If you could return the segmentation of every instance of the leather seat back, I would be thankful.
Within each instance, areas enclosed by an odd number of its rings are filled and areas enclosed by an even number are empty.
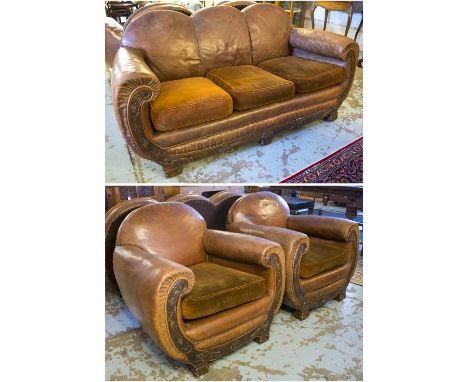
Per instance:
[[[216,216],[214,225],[213,229],[221,230],[226,231],[226,226],[227,216],[230,209],[234,202],[239,199],[243,195],[241,193],[229,191],[221,191],[208,198],[216,207]]]
[[[153,254],[186,266],[194,265],[207,260],[201,240],[206,229],[206,224],[202,216],[192,208],[182,203],[165,202],[142,207],[134,211],[127,216],[121,225],[117,237],[117,245],[135,245]]]
[[[121,45],[143,51],[146,63],[156,75],[160,81],[167,81],[190,77],[204,76],[204,72],[198,49],[198,45],[191,18],[179,12],[168,10],[160,10],[156,7],[137,15],[127,26],[123,35]]]
[[[286,56],[290,55],[289,48],[289,37],[292,26],[289,16],[284,9],[272,4],[255,4],[243,9],[242,12],[245,16],[247,23],[250,35],[252,51],[253,64],[256,65],[260,62],[274,58]]]
[[[113,254],[116,244],[117,234],[121,224],[128,214],[141,207],[146,205],[159,203],[151,197],[144,197],[135,199],[122,201],[108,210],[105,216],[105,266],[106,274],[111,282],[116,283],[113,267]]]
[[[208,229],[215,229],[216,213],[216,206],[207,198],[201,195],[197,194],[179,194],[167,199],[167,202],[177,202],[184,203],[197,211],[204,219],[206,223]]]
[[[216,68],[241,65],[252,65],[250,37],[247,25],[244,15],[237,8],[229,7],[216,6],[200,9],[191,16],[194,26],[198,42],[200,55],[204,68],[205,73]]]
[[[286,228],[287,224],[287,221],[290,211],[288,206],[284,199],[277,195],[271,192],[262,191],[248,194],[240,198],[234,203],[229,211],[227,220],[228,224],[237,223],[239,222],[260,225],[272,226]]]

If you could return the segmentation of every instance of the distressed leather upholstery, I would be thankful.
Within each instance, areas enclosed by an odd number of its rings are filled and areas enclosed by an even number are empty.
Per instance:
[[[150,103],[150,107],[151,119],[156,129],[160,131],[166,131],[173,130],[193,125],[226,117],[232,113],[233,109],[233,103],[231,98],[228,93],[216,85],[208,79],[203,77],[193,77],[189,78],[181,79],[161,83],[160,96]]]
[[[279,309],[284,291],[284,253],[281,246],[271,241],[246,235],[207,229],[203,217],[185,203],[165,202],[144,206],[130,213],[121,224],[113,257],[114,273],[124,301],[141,326],[169,357],[190,365],[193,373],[198,376],[208,371],[208,363],[233,351],[253,340],[263,342],[268,338],[269,328],[275,312]]]
[[[140,11],[126,23],[119,50],[114,61],[112,85],[114,110],[116,118],[129,147],[140,155],[162,165],[168,178],[181,172],[183,164],[216,153],[223,152],[255,140],[263,145],[268,144],[277,132],[323,118],[330,120],[336,119],[338,109],[348,94],[353,79],[359,47],[353,40],[328,32],[311,31],[292,27],[289,17],[283,9],[271,4],[252,4],[239,11],[233,6],[218,6],[201,9],[189,16],[172,10],[159,10],[155,7]],[[212,106],[206,93],[194,112],[190,99],[181,98],[181,91],[170,90],[166,83],[171,81],[189,79],[185,84],[190,85],[191,79],[207,77],[216,83],[217,88],[206,82],[207,93],[218,92],[221,87],[231,96],[235,111],[228,113],[228,104]],[[157,99],[167,97],[176,101],[170,114],[165,102]],[[167,113],[165,118],[157,118],[158,106]],[[269,72],[259,67],[263,63],[268,68]],[[191,94],[188,86],[184,92]]]
[[[313,61],[293,56],[281,57],[265,61],[257,65],[261,68],[294,83],[296,93],[304,93],[314,91],[320,89],[339,83],[344,79],[345,71],[341,66],[317,61]]]
[[[189,267],[193,272],[195,279],[194,287],[190,293],[182,298],[181,306],[183,318],[189,320],[208,316],[213,314],[260,298],[264,296],[266,290],[265,281],[262,277],[222,266],[209,262],[204,262],[193,266]]]
[[[228,214],[227,225],[227,231],[242,233],[271,240],[281,245],[285,253],[286,286],[283,304],[293,309],[296,318],[305,319],[309,313],[309,309],[317,307],[329,300],[335,298],[341,301],[345,296],[346,288],[354,272],[357,261],[359,234],[358,224],[349,220],[329,217],[306,215],[290,215],[287,203],[279,196],[270,192],[257,192],[240,197],[232,206]]]
[[[242,65],[238,66],[233,66],[215,69],[208,72],[207,77],[228,93],[232,98],[235,110],[242,110],[262,106],[292,98],[294,95],[294,84],[257,67],[250,65]]]

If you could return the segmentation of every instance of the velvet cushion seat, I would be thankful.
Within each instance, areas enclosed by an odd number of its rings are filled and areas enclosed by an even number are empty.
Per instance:
[[[328,63],[313,61],[293,56],[286,56],[272,59],[261,62],[258,66],[263,69],[287,80],[293,82],[297,93],[302,93],[309,92],[324,88],[340,82],[344,79],[345,73],[344,69],[340,66]]]
[[[177,80],[162,82],[160,88],[160,94],[155,100],[150,103],[150,114],[152,123],[155,129],[161,131],[169,131],[213,120],[225,118],[231,114],[233,110],[233,105],[232,100],[228,93],[216,85],[208,79],[203,77],[191,77]]]
[[[266,288],[265,279],[259,276],[225,267],[211,262],[203,262],[189,267],[193,271],[195,279],[194,287],[189,294],[183,297],[181,305],[182,313],[183,318],[189,320],[208,316],[213,314],[245,303],[265,296]]]
[[[315,244],[315,242],[303,256],[300,265],[299,274],[301,278],[310,278],[319,274],[333,269],[345,264],[348,259],[347,251],[343,248],[336,246],[324,244]]]
[[[270,104],[276,102],[291,99],[294,95],[294,84],[291,82],[257,67],[250,65],[240,65],[238,66],[224,67],[211,70],[207,73],[207,77],[227,92],[232,97],[235,110],[242,110]]]

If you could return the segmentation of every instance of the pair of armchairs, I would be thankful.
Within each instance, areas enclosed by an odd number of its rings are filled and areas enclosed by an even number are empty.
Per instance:
[[[113,271],[124,301],[143,328],[170,358],[189,364],[195,376],[206,373],[210,362],[245,345],[252,340],[261,343],[267,340],[272,319],[282,303],[292,308],[296,318],[305,319],[309,309],[318,306],[333,298],[342,299],[356,263],[358,234],[357,224],[346,220],[312,216],[290,216],[288,207],[282,198],[272,193],[260,192],[239,197],[232,204],[226,217],[227,231],[208,229],[202,216],[194,209],[186,204],[189,200],[180,198],[180,202],[147,202],[127,215],[118,230],[113,257]]]

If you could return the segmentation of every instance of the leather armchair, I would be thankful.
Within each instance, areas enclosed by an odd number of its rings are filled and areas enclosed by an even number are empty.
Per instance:
[[[232,6],[218,6],[201,9],[190,16],[156,7],[144,7],[135,12],[125,27],[120,48],[114,61],[112,88],[116,120],[129,147],[141,156],[156,162],[162,166],[168,178],[180,174],[183,164],[216,153],[225,153],[251,141],[257,141],[262,145],[270,144],[275,133],[321,119],[336,120],[339,108],[349,92],[354,76],[359,47],[354,40],[328,32],[315,31],[292,27],[290,19],[284,10],[272,4],[252,4],[240,11]]]
[[[209,363],[243,346],[252,340],[261,343],[268,339],[270,325],[275,312],[279,309],[284,291],[284,254],[281,246],[271,241],[246,235],[207,229],[203,218],[193,209],[182,203],[165,202],[142,207],[130,213],[121,225],[113,258],[113,265],[116,279],[125,302],[142,327],[169,357],[189,365],[194,375],[198,376],[207,372]]]
[[[227,231],[242,233],[271,240],[281,245],[285,253],[285,261],[286,283],[283,304],[291,308],[295,317],[302,320],[308,317],[310,309],[320,306],[329,300],[334,299],[341,301],[346,297],[346,288],[354,272],[358,257],[359,233],[358,224],[349,220],[329,217],[306,215],[290,215],[287,203],[279,196],[270,192],[258,192],[243,196],[233,204],[228,214],[227,223]]]
[[[117,234],[121,224],[128,214],[135,210],[145,205],[157,203],[158,202],[151,197],[143,197],[130,200],[125,200],[117,204],[108,210],[105,215],[105,270],[107,278],[112,284],[117,285],[113,269],[112,259],[117,237]]]

